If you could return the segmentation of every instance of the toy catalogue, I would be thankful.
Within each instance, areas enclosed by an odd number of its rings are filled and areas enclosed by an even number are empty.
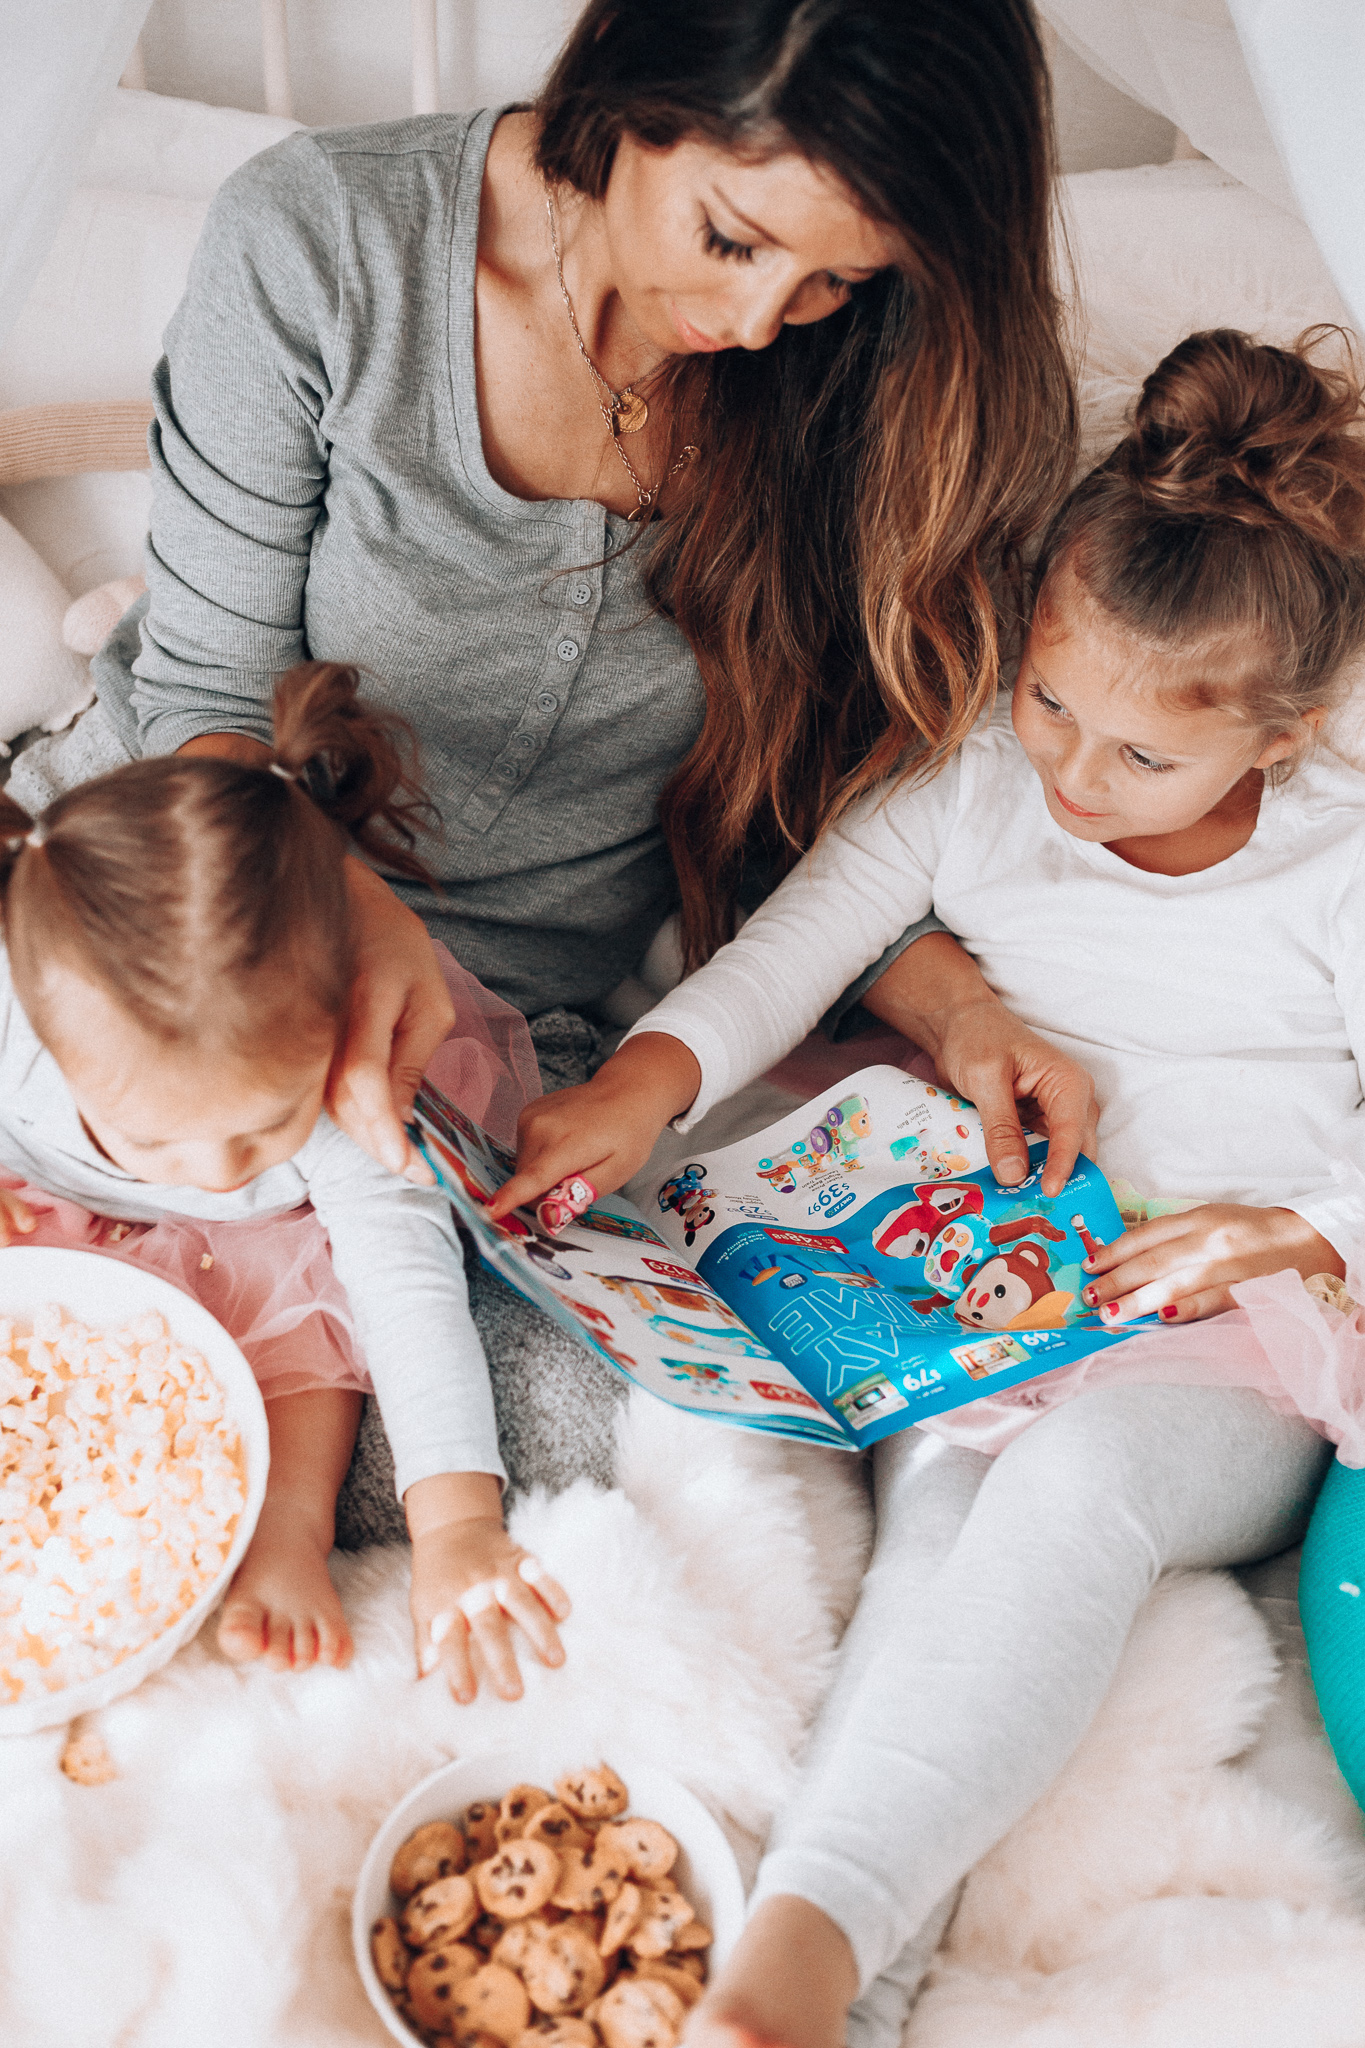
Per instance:
[[[891,1066],[871,1066],[756,1136],[693,1160],[656,1185],[640,1208],[619,1194],[596,1200],[585,1214],[552,1231],[528,1209],[491,1224],[484,1205],[513,1168],[513,1158],[430,1086],[418,1096],[412,1131],[488,1265],[629,1379],[678,1407],[780,1435],[858,1449],[925,1418],[1051,1371],[1127,1337],[1140,1324],[1109,1332],[1082,1302],[1082,1259],[1125,1227],[1104,1175],[1083,1158],[1059,1196],[1046,1198],[1039,1187],[1045,1141],[1030,1140],[1030,1175],[1016,1188],[1000,1188],[988,1166],[980,1119],[969,1102]]]

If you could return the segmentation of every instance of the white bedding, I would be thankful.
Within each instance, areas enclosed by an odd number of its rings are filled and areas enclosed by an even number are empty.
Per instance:
[[[415,1687],[406,1614],[406,1553],[377,1551],[335,1562],[358,1647],[352,1670],[295,1677],[229,1667],[203,1638],[135,1694],[96,1719],[121,1776],[105,1787],[74,1787],[58,1771],[60,1731],[0,1744],[0,2040],[17,2048],[353,2048],[385,2040],[349,1960],[348,1896],[368,1839],[390,1805],[440,1760],[547,1726],[589,1755],[635,1754],[673,1770],[723,1816],[747,1870],[767,1818],[791,1782],[792,1761],[856,1587],[867,1536],[867,1505],[854,1462],[837,1452],[793,1451],[674,1412],[637,1394],[622,1428],[621,1491],[574,1490],[520,1509],[514,1525],[574,1595],[562,1673],[533,1672],[524,1703],[456,1709],[434,1681]],[[1207,1575],[1167,1582],[1141,1621],[1110,1702],[1062,1781],[979,1870],[905,2048],[1358,2048],[1365,1997],[1365,1924],[1356,1908],[1365,1862],[1357,1816],[1325,1826],[1318,1811],[1337,1800],[1306,1722],[1286,1737],[1287,1690],[1274,1691],[1270,1635],[1229,1578]],[[1228,1766],[1268,1714],[1267,1738],[1248,1766]]]
[[[202,1642],[102,1721],[122,1776],[107,1788],[71,1787],[56,1770],[59,1736],[0,1745],[0,2041],[30,2048],[326,2048],[383,2040],[347,1962],[345,1899],[367,1837],[390,1802],[440,1758],[549,1714],[608,1751],[620,1741],[669,1765],[753,1837],[789,1782],[792,1756],[831,1655],[831,1614],[846,1611],[866,1530],[863,1496],[837,1454],[789,1454],[683,1419],[638,1396],[627,1432],[623,1493],[572,1495],[525,1509],[521,1527],[579,1598],[566,1673],[533,1685],[523,1707],[458,1710],[410,1682],[401,1554],[337,1563],[360,1648],[354,1671],[295,1680],[230,1669]],[[1065,1837],[1023,1824],[981,1887],[970,1939],[911,2027],[917,2048],[1358,2048],[1365,1997],[1360,1818],[1328,1757],[1304,1679],[1290,1564],[1278,1563],[1255,1586],[1286,1651],[1285,1674],[1269,1691],[1264,1636],[1246,1604],[1219,1578],[1174,1591],[1131,1653],[1123,1683],[1157,1732],[1140,1768],[1122,1747],[1102,1770],[1102,1727]],[[0,405],[142,393],[208,195],[227,170],[291,124],[124,94],[42,280],[0,360]],[[1069,179],[1070,226],[1087,307],[1082,389],[1090,450],[1114,438],[1141,375],[1190,326],[1230,321],[1284,340],[1310,321],[1342,317],[1335,290],[1302,225],[1204,164]],[[144,476],[80,478],[0,490],[0,507],[72,594],[139,567],[148,495]],[[1201,1856],[1135,1856],[1154,1817]],[[1075,1918],[1075,1876],[1106,1881],[1104,1910]],[[1017,1941],[1023,1924],[1056,1934],[1046,1970]],[[777,1116],[792,1098],[773,1090],[748,1104],[750,1127]],[[1219,1761],[1245,1744],[1260,1713],[1264,1732],[1243,1767]],[[724,1105],[726,1138],[740,1134],[741,1114]],[[27,601],[16,578],[0,605]]]

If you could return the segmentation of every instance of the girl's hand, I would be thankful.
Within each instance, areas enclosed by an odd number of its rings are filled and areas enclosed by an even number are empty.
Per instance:
[[[464,1705],[475,1699],[481,1677],[506,1701],[519,1700],[524,1690],[510,1629],[513,1620],[522,1628],[540,1662],[554,1668],[565,1662],[556,1623],[568,1617],[571,1604],[562,1587],[506,1531],[498,1505],[489,1512],[464,1513],[449,1521],[428,1521],[455,1488],[464,1491],[464,1505],[498,1503],[498,1482],[488,1474],[443,1475],[410,1488],[404,1498],[414,1545],[410,1600],[419,1680],[442,1668],[454,1698]]]
[[[454,1010],[426,928],[377,874],[353,857],[345,865],[354,939],[356,968],[344,1041],[328,1082],[327,1109],[344,1131],[383,1166],[419,1185],[431,1185],[434,1177],[403,1131],[426,1065],[453,1025]]]
[[[28,1235],[35,1229],[36,1215],[31,1207],[8,1189],[0,1188],[0,1247],[7,1246],[14,1242],[15,1235]]]
[[[495,1221],[517,1207],[533,1205],[548,1189],[575,1172],[589,1178],[600,1195],[619,1188],[645,1163],[666,1124],[689,1107],[701,1084],[701,1067],[687,1047],[667,1033],[651,1032],[625,1043],[588,1084],[555,1092],[528,1105],[519,1119],[517,1169],[488,1206]]]
[[[1345,1278],[1345,1265],[1334,1248],[1293,1210],[1227,1204],[1209,1204],[1144,1224],[1126,1233],[1085,1262],[1085,1270],[1096,1277],[1082,1291],[1087,1306],[1099,1306],[1104,1323],[1116,1326],[1155,1311],[1168,1323],[1186,1322],[1236,1307],[1230,1287],[1245,1279],[1290,1269],[1305,1277],[1325,1272]]]
[[[1015,1018],[991,991],[974,962],[949,934],[933,933],[914,942],[862,996],[863,1005],[932,1056],[941,1081],[975,1104],[982,1120],[989,1161],[998,1181],[1010,1187],[1029,1172],[1027,1145],[1016,1103],[1025,1097],[1034,1100],[1050,1141],[1041,1186],[1046,1196],[1059,1194],[1082,1151],[1094,1157],[1098,1117],[1093,1083],[1087,1071]]]

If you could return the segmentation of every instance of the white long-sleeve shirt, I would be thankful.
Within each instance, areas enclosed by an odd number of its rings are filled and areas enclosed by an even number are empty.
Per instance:
[[[93,1145],[56,1061],[37,1037],[12,988],[7,957],[0,948],[0,1164],[45,1191],[112,1218],[149,1223],[170,1214],[227,1222],[284,1213],[310,1200],[330,1243],[333,1266],[343,1285],[394,1454],[398,1495],[419,1479],[447,1472],[480,1471],[503,1477],[487,1363],[470,1313],[462,1256],[447,1196],[403,1182],[375,1163],[323,1114],[300,1152],[230,1193],[143,1182],[112,1163]]]
[[[1143,873],[1102,846],[1068,836],[1049,816],[1038,780],[1013,735],[1007,698],[933,781],[872,796],[815,847],[733,941],[634,1027],[673,1034],[695,1052],[704,1076],[687,1123],[784,1056],[816,1022],[833,998],[911,922],[932,908],[977,961],[989,985],[1021,1020],[1090,1069],[1100,1100],[1099,1164],[1141,1191],[1294,1208],[1346,1258],[1365,1251],[1365,1182],[1339,1166],[1365,1171],[1365,1128],[1360,1061],[1365,1035],[1365,776],[1322,751],[1264,798],[1253,838],[1226,861],[1184,877]]]

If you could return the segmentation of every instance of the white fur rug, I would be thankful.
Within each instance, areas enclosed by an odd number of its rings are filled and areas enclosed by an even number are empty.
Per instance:
[[[402,1552],[337,1563],[359,1650],[351,1670],[296,1678],[233,1670],[202,1641],[98,1722],[122,1775],[104,1788],[73,1787],[58,1772],[61,1733],[0,1743],[0,2043],[15,2048],[378,2048],[385,2038],[351,1967],[347,1921],[350,1888],[372,1829],[404,1790],[441,1760],[548,1724],[588,1752],[630,1751],[663,1763],[722,1813],[749,1868],[767,1818],[791,1782],[793,1762],[856,1588],[867,1537],[867,1509],[854,1463],[835,1453],[795,1452],[679,1416],[637,1395],[623,1428],[619,1491],[586,1488],[522,1508],[518,1527],[575,1595],[563,1672],[533,1673],[524,1702],[456,1708],[435,1684],[412,1684]],[[905,2048],[1354,2048],[1365,2041],[1365,1926],[1352,1901],[1361,1873],[1323,1825],[1265,1792],[1223,1760],[1242,1751],[1270,1695],[1274,1654],[1249,1602],[1227,1579],[1171,1581],[1148,1606],[1107,1709],[1063,1780],[975,1874]]]

